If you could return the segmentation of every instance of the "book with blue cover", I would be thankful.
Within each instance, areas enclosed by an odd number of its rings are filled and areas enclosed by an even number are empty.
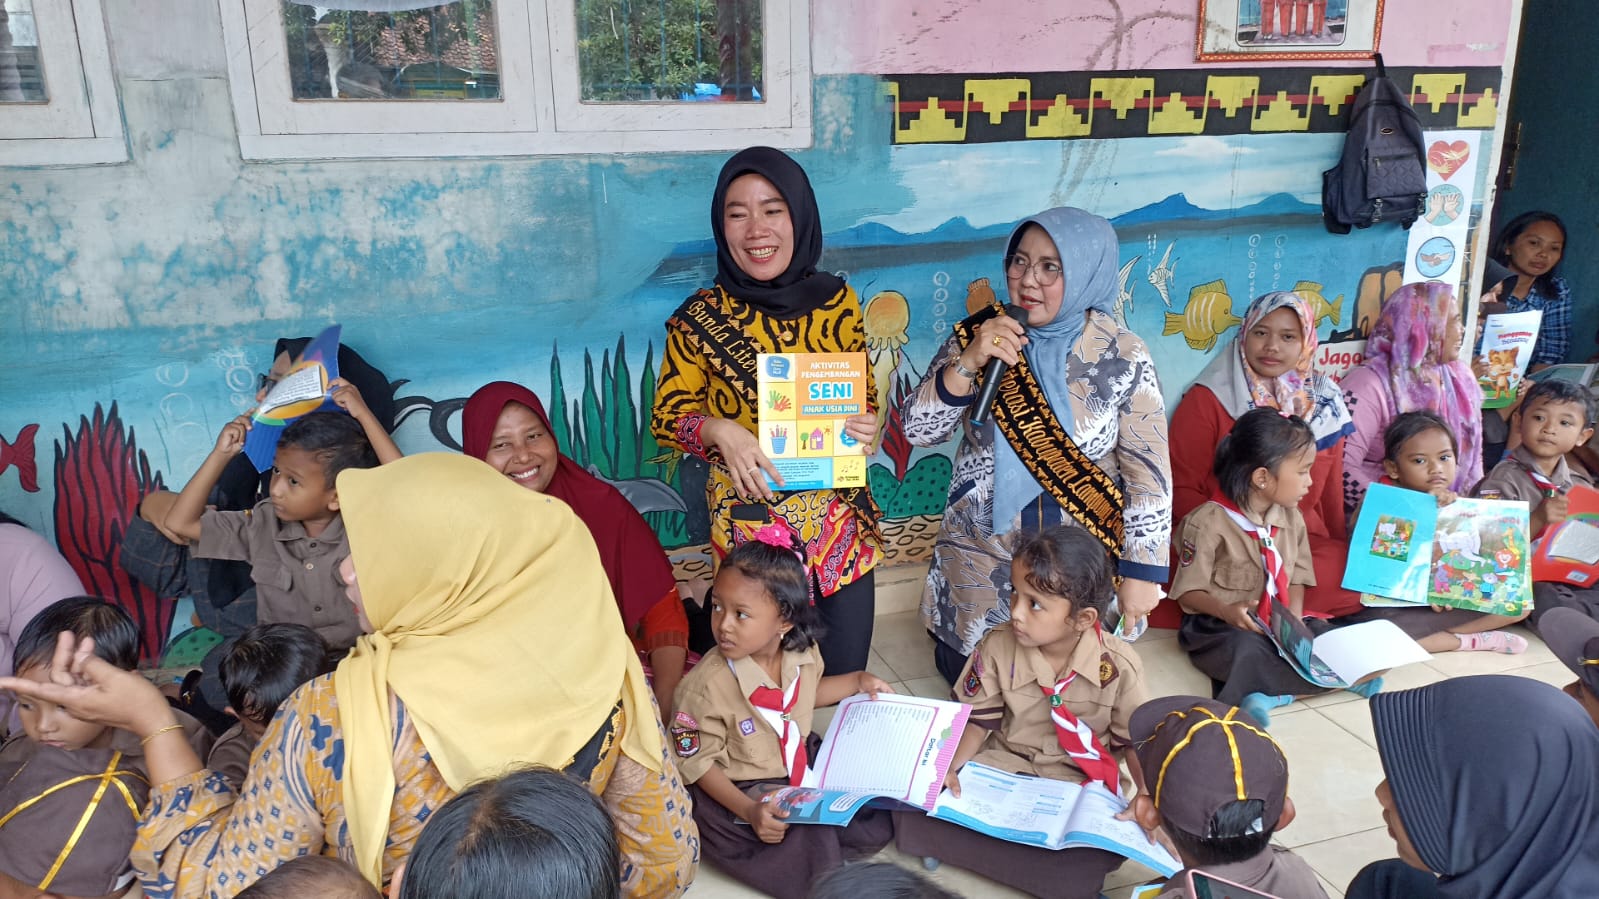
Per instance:
[[[1421,601],[1425,594],[1432,565],[1432,544],[1438,516],[1437,500],[1433,495],[1395,486],[1373,483],[1368,489],[1350,539],[1348,561],[1342,585],[1345,589],[1391,599],[1415,598],[1411,602]]]

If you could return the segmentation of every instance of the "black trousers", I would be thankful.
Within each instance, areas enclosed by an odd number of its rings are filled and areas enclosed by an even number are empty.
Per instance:
[[[828,596],[819,598],[815,606],[824,629],[819,644],[827,675],[852,673],[866,669],[872,638],[875,614],[875,570]]]

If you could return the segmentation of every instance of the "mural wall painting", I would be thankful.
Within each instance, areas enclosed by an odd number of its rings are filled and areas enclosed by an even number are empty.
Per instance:
[[[890,565],[926,561],[950,479],[952,447],[912,448],[894,411],[956,322],[1003,289],[1000,257],[1014,221],[1051,203],[1081,205],[1109,217],[1122,241],[1116,316],[1150,344],[1169,405],[1235,331],[1250,299],[1272,289],[1298,289],[1313,302],[1325,347],[1319,364],[1338,372],[1352,365],[1381,303],[1402,279],[1407,237],[1396,227],[1328,236],[1319,209],[1320,172],[1336,157],[1359,73],[1309,69],[1209,70],[860,78],[851,82],[876,116],[877,146],[816,149],[800,155],[822,195],[827,269],[845,273],[863,300],[870,369],[890,407],[868,481],[886,517]],[[348,342],[396,379],[397,439],[407,452],[458,450],[459,413],[473,388],[500,376],[522,381],[545,398],[564,452],[617,487],[643,512],[688,576],[708,573],[703,464],[658,446],[648,430],[662,321],[691,289],[711,281],[714,255],[704,235],[689,235],[596,296],[526,308],[426,309],[398,325],[379,310],[355,314],[328,301],[326,320],[341,320]],[[135,611],[149,636],[165,633],[173,608],[130,581],[117,565],[120,537],[140,495],[191,475],[223,421],[248,404],[270,343],[262,333],[309,334],[326,322],[314,316],[237,328],[91,331],[57,340],[123,347],[72,392],[0,410],[0,470],[0,505],[34,525],[52,524],[58,545],[91,591],[114,597]],[[1399,70],[1430,129],[1483,129],[1494,123],[1498,69]],[[721,157],[640,158],[662,185],[655,202],[684,203],[688,184],[704,184]],[[52,494],[38,497],[33,437],[75,407],[82,413],[56,444]],[[828,214],[851,192],[880,190],[895,204],[858,203],[853,218]],[[1448,181],[1482,180],[1480,159],[1471,158]],[[628,233],[613,223],[592,238],[599,247]],[[150,456],[135,443],[133,424],[157,438]]]

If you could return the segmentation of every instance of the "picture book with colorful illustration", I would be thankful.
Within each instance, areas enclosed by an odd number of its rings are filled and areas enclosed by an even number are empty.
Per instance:
[[[1431,545],[1437,514],[1436,500],[1432,495],[1385,484],[1373,484],[1369,488],[1352,532],[1348,561],[1342,586],[1346,589],[1379,597],[1415,597],[1417,602],[1425,594],[1431,567]]]
[[[1459,499],[1439,510],[1432,554],[1433,571],[1426,601],[1432,604],[1510,616],[1519,615],[1533,607],[1528,508],[1524,503],[1476,499]]]
[[[1362,604],[1369,607],[1443,606],[1517,616],[1532,606],[1532,553],[1528,537],[1529,517],[1525,503],[1462,498],[1440,508],[1433,495],[1377,483],[1369,488],[1352,533],[1351,548],[1342,586],[1362,594]]]
[[[1542,312],[1537,309],[1521,312],[1497,314],[1486,316],[1479,359],[1487,363],[1487,372],[1478,378],[1484,396],[1483,409],[1496,409],[1511,406],[1516,402],[1538,335]]]

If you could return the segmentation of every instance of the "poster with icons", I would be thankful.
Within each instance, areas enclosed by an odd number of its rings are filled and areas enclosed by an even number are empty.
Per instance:
[[[781,490],[799,490],[865,487],[867,483],[867,447],[846,433],[844,426],[846,418],[867,412],[867,380],[870,376],[866,353],[760,353],[757,360],[759,403],[757,433],[763,452],[774,462],[784,481]]]
[[[1405,283],[1420,281],[1442,281],[1458,290],[1466,275],[1465,260],[1471,212],[1478,176],[1481,131],[1425,131],[1427,179],[1428,190],[1422,213],[1409,232],[1405,264]]]

